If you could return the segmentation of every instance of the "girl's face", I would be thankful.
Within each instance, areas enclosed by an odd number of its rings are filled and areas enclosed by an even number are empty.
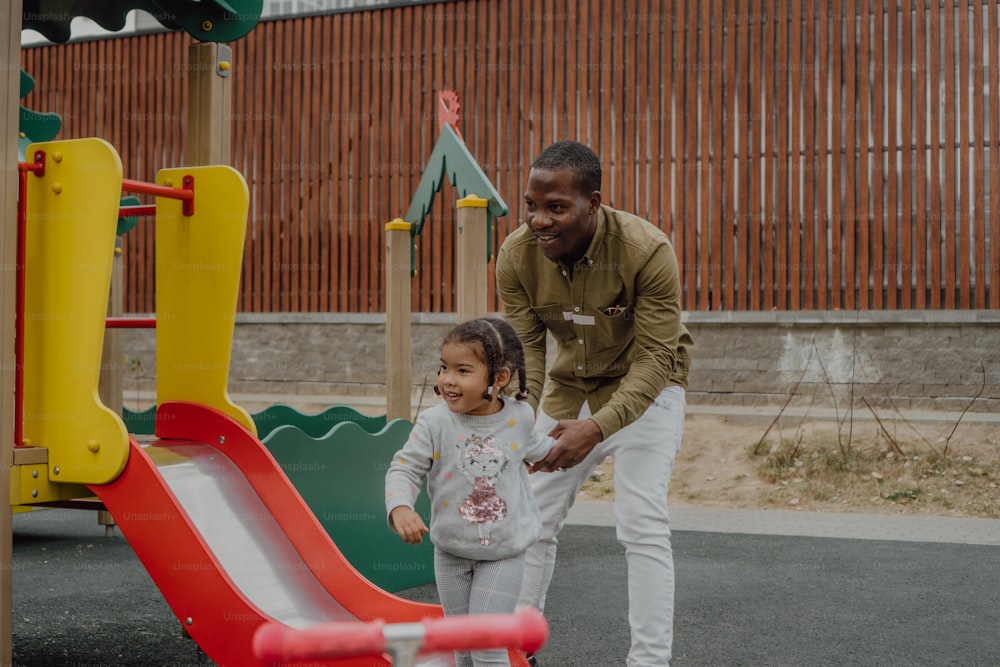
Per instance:
[[[488,388],[489,375],[487,367],[483,359],[483,352],[478,344],[451,342],[442,346],[437,382],[442,397],[453,412],[475,415],[487,415],[497,413],[501,408],[500,391],[510,379],[510,371],[504,367],[497,374],[490,399],[484,398]]]

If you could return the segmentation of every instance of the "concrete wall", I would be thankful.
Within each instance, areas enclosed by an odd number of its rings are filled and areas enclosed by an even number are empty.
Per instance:
[[[1000,313],[992,311],[917,312],[906,311],[836,312],[691,313],[685,317],[696,343],[688,401],[693,404],[740,405],[781,405],[793,394],[791,405],[836,408],[851,400],[863,410],[862,397],[874,406],[912,410],[963,411],[985,382],[983,393],[972,405],[973,412],[1000,412]],[[385,362],[384,315],[317,314],[238,315],[230,387],[231,393],[258,393],[297,396],[383,395],[386,378],[394,375]],[[437,366],[440,338],[455,321],[455,314],[414,314],[412,368],[415,397],[426,380],[425,393],[430,391]],[[152,392],[155,374],[155,334],[148,330],[125,331],[125,392]],[[128,362],[138,358],[141,372]]]

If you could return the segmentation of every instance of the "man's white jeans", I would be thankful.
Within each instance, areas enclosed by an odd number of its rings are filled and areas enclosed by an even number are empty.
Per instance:
[[[617,539],[625,548],[627,570],[631,646],[627,663],[628,667],[664,667],[670,664],[672,645],[674,598],[674,571],[667,506],[668,484],[682,437],[686,404],[685,389],[674,386],[665,388],[639,419],[600,443],[583,462],[563,472],[532,474],[530,478],[542,514],[542,536],[526,553],[519,607],[534,606],[542,611],[555,564],[558,535],[580,488],[595,468],[608,456],[614,456],[615,511]],[[535,432],[545,436],[557,422],[539,409]],[[585,402],[578,417],[586,419],[591,414]]]

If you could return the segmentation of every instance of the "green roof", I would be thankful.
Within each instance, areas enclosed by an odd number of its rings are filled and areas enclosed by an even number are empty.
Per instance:
[[[34,29],[53,42],[64,43],[70,39],[70,23],[76,16],[89,18],[106,30],[117,31],[124,27],[127,14],[133,10],[144,10],[154,17],[164,27],[171,30],[184,30],[200,41],[211,42],[228,42],[241,38],[256,26],[260,19],[263,0],[23,0],[22,29]]]

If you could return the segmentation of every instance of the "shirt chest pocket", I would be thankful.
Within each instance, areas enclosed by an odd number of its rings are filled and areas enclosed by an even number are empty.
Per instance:
[[[566,340],[570,338],[575,338],[573,315],[572,311],[567,312],[562,304],[551,304],[547,305],[533,306],[532,309],[536,317],[553,335],[558,340]]]

